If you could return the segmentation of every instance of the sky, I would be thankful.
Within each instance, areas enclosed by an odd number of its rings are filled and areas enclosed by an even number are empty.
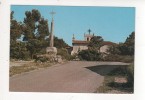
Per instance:
[[[44,6],[28,5],[30,6],[24,5],[12,5],[11,7],[11,11],[14,11],[14,18],[15,20],[23,22],[23,21],[25,17],[25,11],[30,11],[33,9],[37,9],[45,19],[47,19],[49,23],[49,29],[52,17],[50,14],[51,11],[57,12],[56,13],[54,16],[54,33],[57,37],[62,39],[68,44],[71,46],[72,44],[72,37],[74,33],[74,35],[76,40],[84,40],[84,33],[88,33],[88,29],[91,29],[92,33],[93,35],[93,33],[97,36],[102,36],[102,37],[105,41],[109,41],[117,43],[122,42],[124,42],[126,39],[131,33],[131,32],[135,31],[135,8],[133,7],[108,7],[88,6]]]

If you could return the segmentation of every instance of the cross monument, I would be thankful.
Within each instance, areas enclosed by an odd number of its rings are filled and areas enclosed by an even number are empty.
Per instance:
[[[54,17],[53,19],[54,15],[55,13],[56,15],[56,13],[52,11],[52,12],[49,13],[53,16],[52,17],[51,27],[50,38],[50,47],[53,47],[54,45],[54,35],[53,37],[54,33]]]

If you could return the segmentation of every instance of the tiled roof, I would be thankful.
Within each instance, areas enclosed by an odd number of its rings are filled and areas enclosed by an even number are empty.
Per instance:
[[[101,44],[106,45],[112,45],[117,44],[109,41],[105,41]]]
[[[73,44],[88,44],[89,42],[90,41],[77,40],[73,40]],[[101,44],[104,45],[112,45],[117,44],[109,41],[105,41]]]
[[[78,40],[73,40],[73,44],[88,44],[89,42],[88,41]]]

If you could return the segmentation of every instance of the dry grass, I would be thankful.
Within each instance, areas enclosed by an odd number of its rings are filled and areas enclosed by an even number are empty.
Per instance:
[[[115,69],[110,72],[111,73],[106,74],[104,80],[103,85],[98,88],[97,91],[94,92],[101,93],[120,93],[118,94],[127,93],[133,93],[133,85],[131,85],[128,79],[128,71],[126,69],[128,68],[123,68],[119,67]],[[121,82],[117,82],[116,83],[115,78],[121,79],[123,78],[128,80],[126,82],[122,82],[120,79]]]
[[[26,64],[25,64],[21,66],[14,66],[10,67],[10,75],[9,73],[10,77],[14,75],[19,74],[26,72],[33,71],[31,70],[36,70],[42,68],[46,68],[51,66],[57,63],[41,63],[34,62]]]
[[[107,92],[112,90],[113,89],[105,84],[107,84],[114,81],[114,77],[112,77],[106,76],[104,79],[103,85],[98,88],[96,92],[95,90],[95,93],[107,93]]]

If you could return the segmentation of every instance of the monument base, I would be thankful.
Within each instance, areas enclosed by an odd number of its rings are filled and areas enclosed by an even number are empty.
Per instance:
[[[46,50],[46,54],[49,54],[51,56],[56,57],[57,53],[57,48],[55,47],[47,47]]]
[[[40,60],[38,59],[42,60],[40,59],[45,59],[49,62],[55,62],[62,63],[63,61],[62,62],[62,57],[59,55],[57,55],[57,48],[55,47],[47,47],[46,50],[46,54],[41,55],[37,55],[38,61]]]

